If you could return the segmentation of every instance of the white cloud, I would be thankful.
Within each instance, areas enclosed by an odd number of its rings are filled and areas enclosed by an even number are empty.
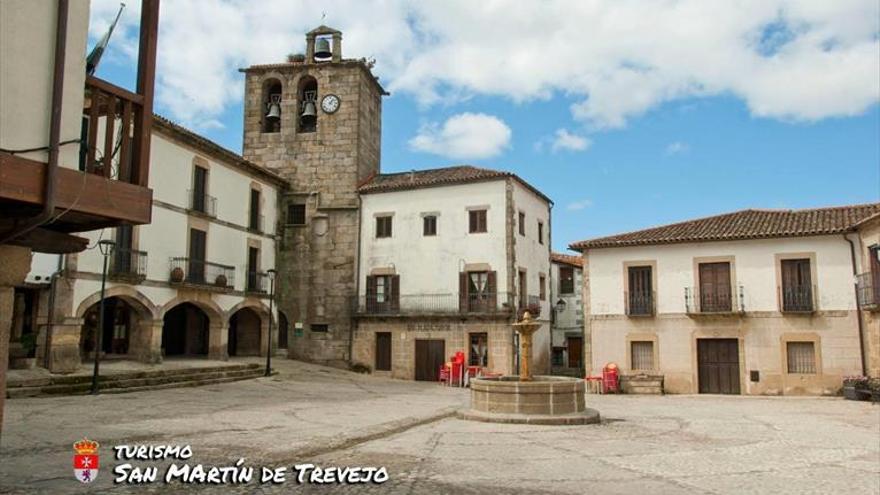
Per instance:
[[[511,137],[511,130],[504,122],[496,117],[480,113],[462,113],[448,118],[442,126],[436,123],[427,124],[421,127],[418,134],[409,141],[410,148],[415,151],[425,152],[456,159],[478,159],[496,156],[509,146]]]
[[[551,147],[554,152],[561,150],[574,151],[582,151],[587,149],[592,144],[590,139],[572,133],[565,129],[558,129],[555,134]]]
[[[574,99],[572,118],[592,128],[618,127],[669,100],[728,94],[743,100],[754,116],[805,122],[859,114],[880,100],[880,39],[877,21],[880,11],[877,0],[842,0],[831,2],[796,2],[789,0],[748,0],[741,2],[690,0],[671,2],[606,1],[476,2],[465,0],[386,0],[380,3],[356,1],[264,0],[257,4],[246,0],[193,0],[162,3],[160,27],[157,101],[179,120],[208,122],[241,100],[242,89],[237,67],[283,60],[288,52],[303,51],[303,33],[321,23],[321,10],[330,14],[324,22],[344,31],[344,54],[349,57],[376,57],[378,73],[391,92],[411,95],[424,105],[457,101],[476,95],[497,95],[516,101],[545,100],[558,93]],[[131,3],[111,44],[110,61],[123,59],[130,66],[136,52],[137,1]],[[93,0],[91,36],[100,35],[116,11],[118,0]]]
[[[690,147],[687,143],[677,141],[668,144],[665,149],[665,153],[668,155],[673,155],[678,154],[685,153],[689,151]]]
[[[593,206],[593,201],[589,199],[584,199],[582,200],[570,202],[567,206],[567,210],[574,211],[578,211]]]

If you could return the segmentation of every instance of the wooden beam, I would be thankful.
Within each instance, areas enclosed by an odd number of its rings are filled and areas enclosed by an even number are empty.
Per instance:
[[[133,158],[136,165],[137,175],[136,183],[144,187],[148,187],[149,179],[151,129],[153,118],[153,108],[159,13],[160,0],[142,0],[142,14],[140,26],[140,35],[137,82],[137,93],[143,96],[143,104],[136,116],[139,122],[134,126],[139,135],[134,137]]]
[[[152,193],[150,189],[65,167],[59,166],[55,187],[56,209],[86,215],[93,218],[95,222],[113,222],[137,224],[145,224],[151,222]],[[47,167],[45,163],[0,152],[0,200],[13,201],[33,205],[41,205],[44,201],[44,179]],[[5,213],[0,209],[0,218]]]
[[[10,244],[31,248],[37,252],[56,254],[64,254],[81,252],[87,248],[89,242],[88,239],[58,232],[42,228],[37,228],[30,231],[22,236],[12,240]]]

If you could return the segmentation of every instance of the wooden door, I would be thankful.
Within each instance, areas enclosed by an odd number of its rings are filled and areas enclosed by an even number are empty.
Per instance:
[[[206,245],[206,232],[196,229],[190,229],[189,267],[188,281],[199,283],[205,283],[205,267]]]
[[[247,276],[247,289],[253,291],[264,289],[258,285],[258,273],[259,249],[254,247],[248,247]]]
[[[568,368],[581,368],[583,365],[582,359],[583,355],[583,341],[582,337],[567,337],[568,351]]]
[[[740,374],[738,350],[738,339],[698,339],[698,384],[700,393],[723,394],[740,394]]]
[[[439,371],[445,362],[445,340],[427,340],[417,339],[415,342],[415,379],[419,381],[439,381]]]
[[[207,170],[201,167],[194,167],[193,184],[193,188],[192,209],[201,212],[207,212],[206,207],[206,194],[207,186],[206,182],[207,178]]]
[[[730,264],[726,262],[721,262],[717,263],[703,263],[699,265],[700,297],[700,312],[727,312],[732,310],[732,306],[730,276]]]
[[[391,358],[392,340],[390,332],[376,332],[376,339],[375,362],[375,370],[380,371],[391,371]]]

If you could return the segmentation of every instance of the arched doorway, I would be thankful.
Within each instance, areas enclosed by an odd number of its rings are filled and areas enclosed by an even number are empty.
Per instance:
[[[278,341],[277,339],[279,349],[288,349],[289,345],[288,335],[289,329],[289,322],[285,314],[279,311],[278,314]]]
[[[227,351],[229,356],[256,356],[260,355],[261,345],[261,331],[262,321],[259,315],[251,308],[245,307],[235,312],[230,318],[229,326],[228,345]]]
[[[104,304],[104,324],[101,330],[101,351],[108,358],[128,356],[131,346],[133,334],[145,319],[144,312],[138,310],[122,297],[105,297]],[[100,322],[100,300],[89,307],[85,312],[83,317],[84,321],[80,335],[80,348],[83,359],[90,359],[94,357],[96,334],[99,330]]]
[[[162,347],[164,356],[180,356],[207,355],[208,351],[209,331],[210,324],[208,315],[196,305],[184,302],[167,311],[164,317],[162,336]]]

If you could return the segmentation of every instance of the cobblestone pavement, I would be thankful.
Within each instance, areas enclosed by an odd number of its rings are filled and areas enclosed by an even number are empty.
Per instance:
[[[630,396],[589,396],[588,403],[604,416],[601,425],[561,427],[475,423],[448,417],[448,409],[466,402],[464,391],[423,384],[377,379],[291,362],[278,378],[209,387],[116,396],[10,400],[0,456],[0,491],[51,493],[91,492],[126,493],[332,493],[471,494],[738,493],[880,493],[880,407],[867,403],[825,398],[770,398],[703,396],[634,397]],[[193,485],[112,485],[109,446],[126,442],[192,444],[194,455],[190,462],[229,466],[244,455],[249,465],[289,466],[307,462],[322,466],[385,466],[390,480],[382,485],[261,485],[256,483],[218,488]],[[86,434],[105,444],[97,486],[79,486],[70,470],[71,444]]]

